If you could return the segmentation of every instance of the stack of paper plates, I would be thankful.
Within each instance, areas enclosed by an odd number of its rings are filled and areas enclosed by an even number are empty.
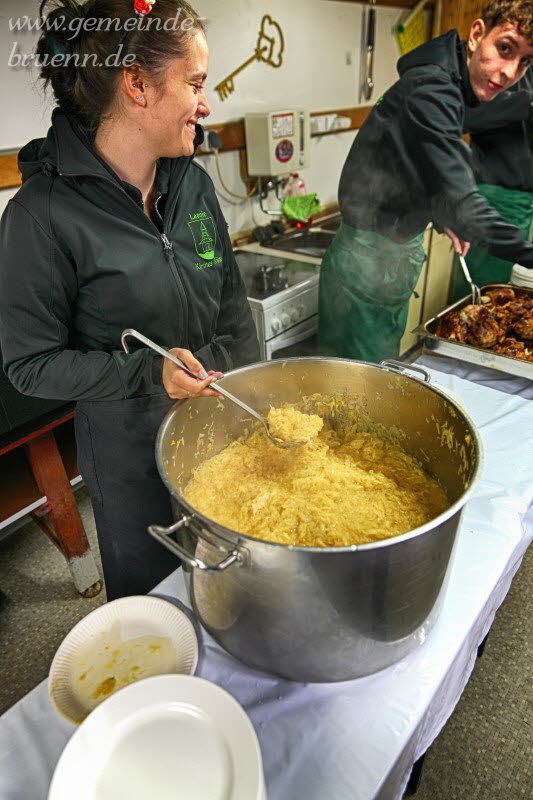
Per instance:
[[[96,609],[79,622],[64,639],[53,660],[49,676],[49,694],[52,704],[63,717],[75,724],[81,723],[91,711],[114,692],[135,681],[166,673],[194,673],[198,656],[198,644],[194,627],[185,613],[171,603],[155,596],[129,596],[110,602]]]
[[[533,289],[533,269],[529,269],[517,264],[513,266],[511,277],[511,283],[514,285]]]
[[[116,800],[121,797],[130,800],[178,800],[266,800],[260,748],[252,724],[239,704],[226,692],[216,685],[197,677],[181,675],[163,675],[145,679],[121,690],[98,706],[85,720],[68,743],[58,763],[47,800]]]

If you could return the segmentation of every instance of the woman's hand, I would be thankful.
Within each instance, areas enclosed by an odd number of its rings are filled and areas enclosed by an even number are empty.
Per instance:
[[[467,242],[461,239],[452,231],[448,228],[444,228],[444,233],[450,238],[454,252],[465,257],[470,249],[470,242]]]
[[[169,360],[165,358],[162,376],[164,388],[171,399],[182,399],[194,396],[220,396],[217,392],[209,388],[212,382],[223,376],[220,372],[209,371],[208,376],[204,381],[190,376]],[[180,348],[174,348],[169,351],[179,358],[187,368],[199,376],[204,372],[202,365],[197,361],[189,350]]]

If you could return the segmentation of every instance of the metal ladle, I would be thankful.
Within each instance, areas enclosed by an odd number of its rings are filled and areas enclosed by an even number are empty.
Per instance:
[[[210,385],[210,387],[238,406],[261,423],[264,427],[268,437],[276,446],[287,449],[298,447],[306,443],[303,441],[286,441],[276,437],[271,433],[267,419],[238,398],[229,392],[214,380]],[[129,354],[128,346],[125,340],[130,336],[137,339],[141,342],[160,355],[169,360],[184,371],[188,375],[195,379],[205,380],[208,376],[204,369],[199,376],[186,367],[184,363],[176,356],[166,349],[160,346],[139,332],[134,329],[126,329],[122,334],[121,340],[124,351]]]
[[[470,273],[464,256],[459,253],[457,253],[463,272],[465,279],[470,286],[471,290],[471,294],[472,304],[476,305],[481,303],[481,291],[479,287],[472,281]]]

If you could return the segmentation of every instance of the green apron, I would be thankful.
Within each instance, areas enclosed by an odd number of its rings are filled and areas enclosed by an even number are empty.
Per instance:
[[[505,221],[516,226],[522,231],[524,238],[528,241],[533,215],[533,193],[508,189],[495,185],[479,184],[478,190]],[[510,279],[513,263],[501,259],[476,246],[471,246],[466,259],[473,282],[480,286],[491,282],[508,283]],[[454,301],[462,298],[470,292],[470,288],[464,278],[460,265],[456,263],[454,273],[454,284],[453,295]]]
[[[407,319],[409,302],[426,257],[423,247],[423,234],[403,244],[396,243],[374,232],[355,229],[342,223],[322,262],[320,273],[319,298],[319,347],[322,354],[380,363],[385,358],[397,358]]]

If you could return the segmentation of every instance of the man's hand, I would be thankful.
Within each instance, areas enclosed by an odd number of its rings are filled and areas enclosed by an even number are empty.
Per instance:
[[[209,388],[212,382],[223,376],[220,372],[209,371],[207,379],[202,380],[198,376],[196,379],[190,376],[168,359],[164,360],[162,377],[164,388],[171,399],[183,399],[187,397],[211,396],[218,397],[219,393]],[[181,348],[174,348],[169,351],[179,358],[189,370],[199,376],[205,372],[200,362],[196,360],[189,350]]]
[[[454,252],[465,257],[466,257],[471,245],[470,243],[460,239],[454,232],[447,228],[443,228],[445,233],[451,241]]]

